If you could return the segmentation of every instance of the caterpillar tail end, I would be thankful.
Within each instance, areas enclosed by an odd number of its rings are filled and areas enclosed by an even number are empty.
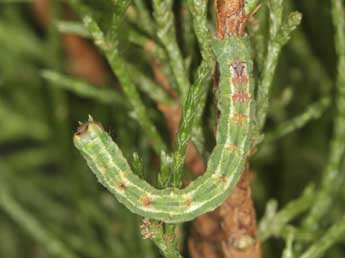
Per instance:
[[[73,137],[73,141],[76,148],[80,150],[82,147],[93,139],[100,135],[100,134],[104,132],[104,129],[101,123],[97,122],[93,120],[89,120],[89,121],[84,123],[79,126]]]

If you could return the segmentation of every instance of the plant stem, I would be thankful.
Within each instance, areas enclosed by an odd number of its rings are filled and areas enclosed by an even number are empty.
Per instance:
[[[190,83],[186,71],[182,55],[177,43],[174,17],[172,9],[173,1],[171,0],[154,0],[153,3],[154,13],[154,17],[156,21],[158,28],[158,37],[163,44],[166,50],[174,77],[176,78],[180,95],[181,102],[183,103],[187,95],[188,90],[190,87]]]
[[[60,88],[71,91],[79,96],[91,98],[96,100],[102,103],[116,105],[127,106],[128,104],[123,98],[120,94],[113,90],[108,88],[99,88],[85,81],[75,79],[72,77],[65,75],[49,70],[42,71],[42,77],[52,82],[51,86]]]
[[[106,39],[103,33],[91,16],[84,16],[83,20],[85,25],[89,32],[93,37],[95,42],[104,52],[113,70],[117,75],[125,93],[135,112],[135,117],[144,130],[148,136],[151,142],[154,149],[159,156],[162,151],[166,150],[166,146],[154,125],[148,116],[147,111],[144,105],[141,100],[138,92],[133,82],[129,73],[129,69],[125,62],[120,55],[117,45],[118,43],[114,34],[116,34],[115,28],[111,33],[110,37]],[[114,22],[117,21],[118,18],[114,18]]]
[[[297,12],[292,12],[285,21],[282,17],[283,13],[283,9],[282,0],[271,0],[267,3],[269,3],[271,25],[270,28],[270,39],[268,45],[267,56],[266,58],[261,80],[258,85],[257,102],[257,115],[258,127],[257,129],[259,133],[264,127],[268,109],[269,105],[269,100],[272,83],[277,65],[279,56],[282,48],[287,42],[290,38],[290,34],[294,31],[299,24],[301,20],[301,14]]]
[[[137,7],[137,10],[139,14],[140,19],[138,20],[140,23],[143,29],[151,35],[153,35],[154,32],[156,28],[155,29],[155,25],[151,17],[148,9],[146,5],[145,1],[141,0],[133,0],[134,5]]]
[[[345,215],[341,220],[334,224],[323,236],[320,240],[315,243],[305,252],[299,257],[301,258],[318,258],[323,256],[325,251],[343,237],[345,233]]]
[[[183,258],[179,253],[176,247],[176,237],[175,233],[176,225],[170,224],[164,224],[157,221],[153,221],[145,219],[141,228],[142,233],[145,238],[150,238],[160,250],[166,258]]]
[[[315,199],[313,208],[304,222],[305,227],[312,230],[317,230],[320,219],[327,213],[334,199],[334,195],[338,190],[345,177],[340,174],[340,166],[344,157],[345,149],[345,104],[345,54],[345,14],[344,7],[341,0],[332,0],[332,12],[333,22],[335,29],[335,39],[336,51],[339,59],[338,62],[338,74],[336,86],[337,90],[336,99],[336,104],[338,113],[334,119],[334,135],[331,142],[329,160],[327,165],[323,172],[321,183],[321,188]]]
[[[196,72],[196,78],[191,88],[189,88],[187,97],[183,106],[183,110],[178,133],[177,132],[175,148],[173,155],[173,186],[180,187],[182,179],[182,169],[184,164],[187,146],[192,135],[192,131],[196,123],[200,118],[205,104],[208,85],[211,78],[215,63],[215,59],[211,47],[211,39],[210,34],[207,28],[207,4],[205,1],[195,0],[189,0],[188,3],[189,9],[192,13],[194,29],[201,49],[202,57],[202,61]]]

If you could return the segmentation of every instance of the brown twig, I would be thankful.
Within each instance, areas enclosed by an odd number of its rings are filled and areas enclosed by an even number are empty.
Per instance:
[[[155,79],[163,88],[167,90],[168,93],[176,99],[175,103],[170,105],[158,104],[158,109],[163,113],[169,133],[172,144],[175,142],[176,135],[178,131],[180,121],[182,112],[181,106],[178,99],[177,100],[177,95],[170,85],[168,80],[165,75],[161,71],[161,66],[157,61],[153,61],[151,65],[154,72]],[[186,153],[186,159],[185,163],[187,167],[193,174],[198,175],[202,174],[206,167],[204,163],[192,142],[189,142]]]
[[[215,1],[217,15],[216,24],[217,38],[224,39],[224,37],[236,34],[236,35],[243,31],[243,26],[245,17],[244,8],[245,0],[217,0]]]

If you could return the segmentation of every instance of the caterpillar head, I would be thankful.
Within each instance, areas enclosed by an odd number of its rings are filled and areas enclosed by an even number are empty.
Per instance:
[[[83,145],[85,145],[104,132],[104,128],[103,127],[100,123],[95,121],[91,118],[89,121],[80,125],[74,135],[73,140],[75,146],[79,149],[81,149]]]

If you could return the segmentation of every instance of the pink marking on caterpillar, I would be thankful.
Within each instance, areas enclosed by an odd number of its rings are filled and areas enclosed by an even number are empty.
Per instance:
[[[249,101],[251,97],[249,93],[247,92],[237,92],[233,93],[231,97],[232,97],[232,101],[235,103],[243,103],[245,104],[249,102],[247,101]]]
[[[240,156],[240,147],[234,144],[229,144],[224,148],[231,154],[233,154],[237,156]]]
[[[151,206],[152,204],[152,198],[150,196],[146,196],[142,198],[141,201],[143,206],[147,208]]]
[[[237,113],[236,113],[232,115],[231,120],[234,123],[240,126],[244,126],[247,122],[248,120],[248,116],[243,114]]]
[[[248,84],[248,77],[246,63],[239,61],[235,61],[237,62],[232,63],[230,67],[232,82],[234,86],[237,86],[244,85]]]

